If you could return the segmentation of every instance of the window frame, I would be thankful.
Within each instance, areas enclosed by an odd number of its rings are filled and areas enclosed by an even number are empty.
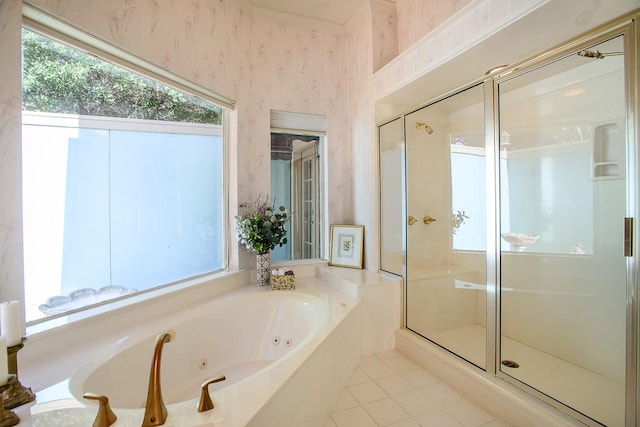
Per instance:
[[[120,48],[83,31],[46,13],[31,5],[22,3],[22,28],[32,31],[137,74],[196,97],[221,108],[222,156],[222,221],[223,245],[221,249],[222,257],[222,269],[186,278],[170,283],[139,291],[134,294],[116,298],[58,314],[28,321],[25,326],[40,332],[59,326],[71,320],[93,316],[112,310],[192,286],[196,286],[204,280],[215,278],[229,269],[230,263],[231,234],[229,230],[229,159],[228,154],[229,140],[229,113],[235,109],[235,101],[218,94],[204,87],[134,55]],[[167,122],[158,121],[158,129],[166,128]],[[43,113],[44,116],[49,115],[54,117],[55,113]],[[194,122],[193,127],[199,127]]]

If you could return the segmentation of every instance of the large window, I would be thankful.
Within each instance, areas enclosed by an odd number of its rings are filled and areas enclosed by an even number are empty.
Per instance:
[[[25,287],[26,320],[30,321],[176,282],[224,268],[225,260],[222,108],[201,99],[120,67],[28,29],[23,29],[23,186]]]

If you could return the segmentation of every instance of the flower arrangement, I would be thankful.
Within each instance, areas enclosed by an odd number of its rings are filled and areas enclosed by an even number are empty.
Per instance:
[[[245,211],[242,214],[235,216],[236,222],[236,234],[241,244],[245,246],[248,250],[260,255],[265,254],[272,250],[277,246],[281,246],[287,243],[285,224],[291,219],[285,207],[281,205],[276,210],[275,205],[275,197],[271,206],[268,202],[268,196],[263,199],[259,196],[256,200],[249,202],[242,203],[239,207]]]

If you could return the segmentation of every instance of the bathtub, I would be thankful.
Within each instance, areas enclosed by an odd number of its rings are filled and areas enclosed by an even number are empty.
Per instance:
[[[109,396],[111,406],[115,408],[144,408],[156,334],[171,330],[175,332],[174,340],[164,345],[161,360],[161,383],[165,405],[199,398],[200,386],[206,380],[225,374],[226,381],[210,385],[211,392],[230,386],[252,375],[296,350],[317,334],[321,324],[326,323],[328,314],[323,300],[316,296],[289,292],[270,292],[261,294],[238,295],[221,299],[188,312],[186,318],[167,323],[163,329],[158,329],[150,336],[133,336],[116,346],[108,353],[82,367],[70,377],[69,387],[73,395],[80,400],[87,391]]]
[[[143,416],[155,339],[158,334],[173,329],[176,338],[164,345],[161,360],[161,382],[163,398],[168,410],[167,426],[202,426],[229,427],[252,426],[324,426],[329,411],[345,385],[360,356],[361,323],[357,299],[322,283],[316,277],[298,280],[296,291],[269,291],[246,286],[206,303],[164,316],[128,331],[127,335],[109,343],[86,359],[67,379],[69,391],[76,401],[62,409],[59,404],[33,411],[33,426],[66,425],[91,425],[98,409],[92,402],[82,399],[83,392],[92,392],[106,395],[119,420],[113,426],[139,426]],[[227,380],[208,386],[215,409],[201,413],[195,411],[203,381],[225,374]]]

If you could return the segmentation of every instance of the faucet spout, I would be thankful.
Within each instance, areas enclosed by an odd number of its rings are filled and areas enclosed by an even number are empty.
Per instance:
[[[146,405],[142,427],[149,427],[163,425],[167,417],[167,410],[162,398],[160,374],[162,349],[165,343],[171,342],[175,336],[175,332],[173,330],[158,335],[155,342],[153,359],[151,366]]]

